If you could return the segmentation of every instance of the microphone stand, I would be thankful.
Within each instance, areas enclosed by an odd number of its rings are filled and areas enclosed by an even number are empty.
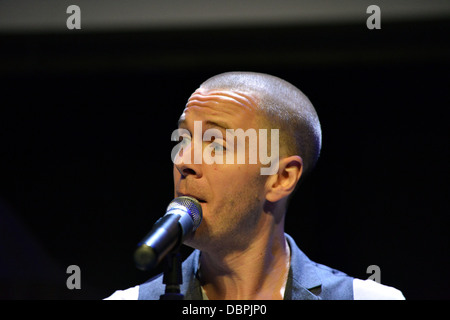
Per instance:
[[[171,252],[165,257],[165,266],[164,271],[163,282],[166,286],[165,287],[165,293],[162,295],[160,295],[160,300],[184,300],[184,295],[180,291],[180,286],[183,282],[182,278],[181,257],[178,249]]]

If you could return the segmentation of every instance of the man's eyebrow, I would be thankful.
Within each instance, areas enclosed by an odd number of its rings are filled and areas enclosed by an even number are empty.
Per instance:
[[[205,126],[208,127],[213,127],[224,130],[224,131],[231,128],[230,127],[227,123],[219,121],[214,121],[208,120],[205,122]],[[183,126],[187,127],[186,122],[186,118],[185,120],[182,116],[178,121],[178,127]]]
[[[225,130],[230,129],[230,126],[224,122],[222,122],[207,120],[205,123],[206,126],[211,127],[215,127],[219,129]]]

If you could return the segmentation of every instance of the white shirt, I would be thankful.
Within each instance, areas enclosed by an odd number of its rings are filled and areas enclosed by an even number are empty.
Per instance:
[[[405,298],[400,290],[392,287],[380,284],[372,280],[353,279],[353,292],[354,300],[405,300]],[[138,300],[139,292],[139,285],[135,286],[125,290],[119,290],[115,291],[112,295],[103,300]]]

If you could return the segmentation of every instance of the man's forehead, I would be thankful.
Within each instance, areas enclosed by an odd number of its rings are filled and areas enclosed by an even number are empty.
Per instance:
[[[187,102],[186,107],[187,108],[191,106],[201,104],[205,105],[209,102],[212,104],[225,104],[243,108],[252,111],[256,110],[258,106],[258,100],[256,94],[246,93],[248,92],[241,91],[222,89],[206,89],[200,87],[191,95]]]
[[[207,117],[203,117],[205,129],[212,128],[217,128],[223,130],[229,129],[233,128],[233,125],[229,122],[224,119],[224,117],[209,117],[205,116]],[[186,114],[187,113],[183,112],[178,121],[178,127],[188,127],[189,125],[187,120],[186,119]],[[197,118],[194,114],[193,119],[194,121],[198,121],[201,119]]]
[[[181,116],[178,123],[186,121],[186,113],[209,115],[214,115],[216,118],[221,116],[226,117],[248,118],[253,116],[258,108],[258,100],[256,95],[237,91],[218,89],[212,89],[199,88],[191,95]]]

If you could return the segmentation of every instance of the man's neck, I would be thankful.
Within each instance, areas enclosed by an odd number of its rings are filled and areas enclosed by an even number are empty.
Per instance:
[[[275,233],[267,233],[259,236],[253,240],[245,250],[240,251],[218,252],[202,252],[200,260],[200,279],[204,290],[209,299],[217,300],[234,299],[240,300],[265,299],[283,299],[284,291],[289,270],[290,254],[289,248],[282,229]]]

